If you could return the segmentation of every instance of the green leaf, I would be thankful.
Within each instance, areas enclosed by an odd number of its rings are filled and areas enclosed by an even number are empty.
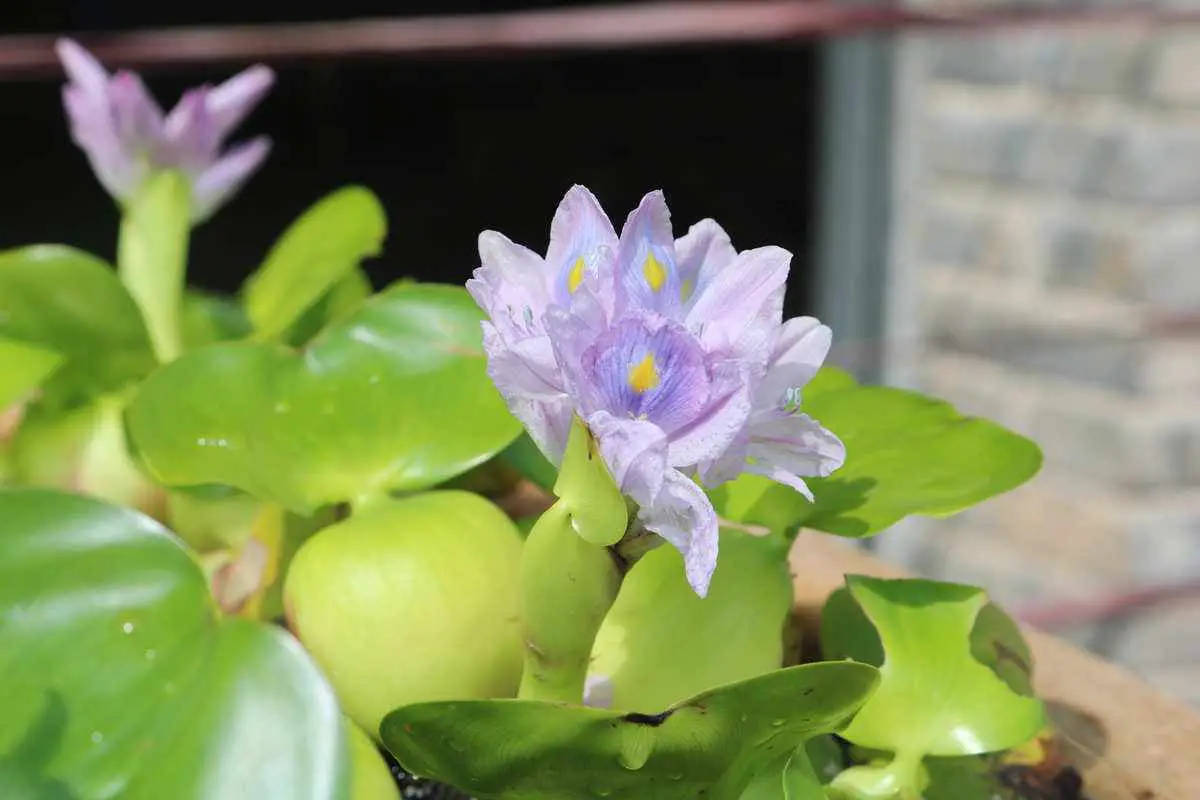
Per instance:
[[[917,760],[924,756],[963,756],[1003,750],[1029,741],[1045,724],[1044,707],[1036,698],[1012,691],[994,669],[973,657],[973,632],[988,601],[985,592],[974,587],[916,579],[888,580],[848,575],[846,582],[853,605],[840,600],[826,607],[822,617],[822,647],[825,658],[852,658],[878,664],[882,652],[880,688],[840,735],[858,746],[890,751]],[[873,628],[878,639],[873,639],[866,626]],[[985,628],[995,627],[995,620],[985,622]]]
[[[661,546],[644,555],[627,573],[613,607],[604,620],[594,642],[589,674],[593,681],[604,679],[605,692],[614,707],[643,711],[660,709],[714,687],[746,679],[780,668],[784,658],[782,633],[794,603],[785,543],[730,531],[720,532],[720,555],[708,595],[700,599],[686,582],[682,555],[675,547]]]
[[[54,372],[63,363],[63,357],[54,350],[26,343],[16,342],[0,338],[0,412],[25,398]]]
[[[811,401],[819,395],[834,391],[856,387],[858,383],[852,374],[845,370],[831,365],[825,365],[820,368],[815,376],[803,387],[802,396],[805,402]]]
[[[836,729],[869,696],[876,682],[876,671],[870,666],[851,663],[822,663],[793,667],[706,692],[659,714],[651,715],[524,700],[429,703],[402,707],[387,715],[380,729],[384,743],[408,770],[455,786],[480,798],[519,798],[535,800],[584,797],[645,798],[655,800],[735,800],[759,771],[813,736]]]
[[[252,333],[252,327],[239,302],[234,298],[192,290],[185,294],[183,301],[182,332],[185,350],[193,350],[213,343],[236,341],[246,338]]]
[[[58,796],[144,798],[346,798],[347,756],[341,719],[331,691],[295,641],[282,630],[217,615],[202,574],[180,543],[150,519],[84,497],[41,490],[0,490],[0,708],[0,785],[16,776],[28,785],[58,786]]]
[[[807,480],[817,502],[803,522],[804,526],[846,536],[869,536],[912,514],[940,516],[952,514],[1023,484],[1039,470],[1043,456],[1035,443],[989,421],[959,415],[949,404],[908,391],[884,387],[858,387],[826,392],[805,399],[804,410],[840,437],[847,447],[846,464],[829,477]]]
[[[55,406],[79,402],[120,389],[148,373],[157,363],[139,309],[110,266],[92,255],[63,246],[37,245],[0,253],[0,336],[13,342],[33,345],[62,354],[66,361],[43,385],[44,403]]]
[[[802,745],[770,765],[756,776],[752,783],[741,796],[739,800],[827,800],[827,796],[808,755],[806,746]]]
[[[546,490],[552,490],[558,478],[557,468],[547,459],[527,433],[522,432],[498,457],[532,482]]]
[[[338,321],[352,313],[373,293],[373,287],[369,278],[361,268],[355,268],[339,280],[315,303],[308,308],[285,333],[282,338],[284,342],[295,347],[301,347],[306,344],[330,323]]]
[[[743,473],[738,478],[708,492],[719,515],[726,520],[752,526],[759,526],[772,533],[790,540],[798,531],[799,527],[812,511],[812,504],[802,495],[793,489],[754,473]]]
[[[629,517],[628,505],[611,475],[594,439],[582,421],[576,416],[573,421],[558,478],[555,483],[554,491],[570,515],[572,527],[577,534],[592,544],[604,547],[618,543],[626,533]]]
[[[247,279],[242,291],[247,311],[260,339],[278,338],[315,303],[364,259],[379,253],[387,231],[386,214],[379,200],[365,187],[351,186],[334,191],[306,210],[279,238],[258,270]]]
[[[217,345],[191,353],[151,375],[132,402],[127,417],[132,437],[148,469],[167,485],[228,484],[306,515],[321,506],[371,496],[390,489],[409,491],[433,486],[484,462],[509,444],[520,430],[488,377],[481,345],[480,310],[462,288],[431,284],[401,284],[371,298],[350,317],[325,329],[301,354],[277,343]]]

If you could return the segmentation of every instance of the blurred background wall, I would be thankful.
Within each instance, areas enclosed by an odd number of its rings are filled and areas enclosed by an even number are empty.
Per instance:
[[[1046,452],[1046,468],[1031,484],[952,519],[921,523],[878,541],[883,552],[935,576],[984,583],[1010,608],[1028,610],[1027,617],[1135,668],[1162,687],[1200,702],[1200,496],[1200,28],[1130,25],[1080,31],[1053,29],[908,38],[897,56],[897,104],[905,109],[896,137],[894,235],[890,268],[896,293],[892,375],[1036,438]]]

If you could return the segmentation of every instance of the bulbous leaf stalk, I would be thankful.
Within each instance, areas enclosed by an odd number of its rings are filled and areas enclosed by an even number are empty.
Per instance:
[[[561,469],[553,491],[560,499],[540,517],[527,538],[522,557],[520,580],[522,617],[525,653],[519,697],[582,704],[585,681],[596,636],[618,593],[625,569],[614,549],[629,528],[629,510],[585,425],[577,418],[572,421]]]
[[[582,704],[584,687],[593,644],[602,622],[615,601],[621,582],[621,569],[607,548],[588,543],[573,530],[567,504],[560,500],[535,524],[526,542],[520,573],[522,619],[524,627],[525,660],[519,694],[520,698]]]

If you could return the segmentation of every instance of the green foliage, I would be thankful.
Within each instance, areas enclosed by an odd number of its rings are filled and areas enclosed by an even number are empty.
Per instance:
[[[1046,724],[1043,705],[1029,694],[1010,688],[1012,663],[1007,665],[1008,680],[998,672],[1017,653],[1028,654],[1023,645],[1009,640],[1019,632],[1011,623],[999,619],[995,607],[984,616],[989,601],[983,591],[974,587],[916,579],[892,580],[847,576],[848,594],[835,594],[822,614],[822,648],[826,658],[852,658],[880,666],[881,686],[841,735],[854,744],[897,754],[892,764],[851,768],[832,784],[847,797],[907,797],[916,791],[921,757],[930,756],[965,756],[1003,750],[1027,742]],[[981,662],[975,654],[984,654],[989,663]],[[1028,662],[1022,665],[1028,679]]]
[[[508,445],[520,430],[488,378],[481,346],[480,311],[464,290],[457,287],[408,283],[395,285],[364,303],[351,316],[329,326],[299,354],[279,344],[225,344],[194,351],[146,379],[126,415],[133,440],[150,472],[169,486],[226,483],[305,515],[326,504],[356,500],[389,490],[409,491],[434,486],[485,461]]]
[[[823,393],[805,403],[804,410],[839,436],[847,446],[846,464],[828,478],[812,479],[809,483],[817,502],[803,523],[807,527],[847,536],[869,536],[912,514],[939,516],[952,514],[1024,483],[1041,468],[1041,452],[1033,442],[989,421],[959,415],[950,404],[907,391],[885,387],[861,387]]]
[[[0,336],[13,343],[30,345],[62,355],[63,363],[43,384],[43,404],[53,407],[81,403],[100,395],[117,391],[142,378],[155,366],[155,357],[139,309],[111,267],[101,260],[81,251],[62,246],[41,245],[0,252]]]
[[[259,339],[280,338],[315,304],[355,270],[363,259],[378,254],[387,232],[386,213],[376,196],[364,187],[350,186],[329,194],[305,211],[278,239],[257,271],[248,278],[242,289],[246,310]],[[345,291],[355,293],[352,282]]]
[[[522,432],[501,454],[499,458],[523,476],[544,489],[552,490],[557,480],[557,469],[543,454],[527,433]]]
[[[612,707],[640,711],[660,709],[711,688],[779,669],[783,660],[782,632],[793,605],[792,584],[786,560],[786,546],[777,539],[765,539],[730,531],[722,531],[718,564],[707,597],[699,598],[686,581],[682,555],[675,547],[661,546],[644,555],[626,575],[615,603],[596,636],[589,675],[606,679]]]
[[[1042,457],[1036,444],[990,421],[959,415],[950,404],[897,388],[856,386],[838,373],[822,371],[814,381],[816,391],[806,391],[803,409],[840,437],[847,447],[846,463],[830,477],[806,479],[816,501],[812,504],[796,491],[748,473],[710,493],[718,510],[728,519],[763,526],[778,534],[793,535],[801,526],[850,537],[872,536],[909,515],[947,516],[1019,486],[1039,471]]]
[[[26,397],[61,366],[64,358],[54,350],[32,344],[16,342],[0,338],[0,412]]]
[[[240,303],[234,298],[192,290],[183,295],[182,336],[185,350],[192,350],[214,343],[240,340],[250,336],[252,327]]]
[[[348,796],[346,754],[339,713],[331,691],[293,639],[279,629],[235,619],[219,620],[201,572],[178,541],[148,518],[82,497],[34,489],[0,489],[0,611],[0,785],[4,797],[228,798],[239,797],[339,798]]]
[[[872,666],[852,663],[823,663],[793,667],[712,690],[652,715],[521,700],[431,703],[398,708],[386,717],[381,728],[383,742],[408,770],[446,782],[485,800],[508,798],[527,800],[562,800],[587,796],[656,800],[737,800],[758,773],[812,737],[838,728],[873,691],[878,675]]]

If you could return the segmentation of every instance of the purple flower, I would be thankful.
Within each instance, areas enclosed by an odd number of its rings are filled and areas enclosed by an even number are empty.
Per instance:
[[[845,453],[837,438],[797,411],[800,389],[815,374],[829,348],[830,330],[808,317],[782,322],[782,301],[791,255],[777,246],[737,252],[722,228],[704,219],[675,241],[662,193],[650,192],[629,216],[619,237],[594,196],[578,185],[567,193],[552,222],[549,250],[544,258],[490,230],[480,235],[481,265],[466,286],[490,318],[482,324],[490,374],[511,409],[551,461],[560,461],[573,416],[585,421],[620,489],[638,504],[640,522],[682,551],[689,584],[703,597],[716,564],[719,520],[699,481],[711,488],[750,470],[808,493],[802,477],[828,474],[841,465]]]
[[[99,181],[119,203],[131,199],[148,175],[158,170],[178,169],[191,179],[193,222],[203,221],[232,196],[264,161],[271,147],[268,137],[258,137],[221,152],[225,140],[266,94],[274,82],[273,72],[265,66],[253,66],[216,87],[202,86],[189,90],[166,116],[136,73],[121,70],[111,76],[87,50],[68,38],[57,41],[56,50],[69,79],[63,90],[64,105],[70,124],[72,139],[85,153]]]

